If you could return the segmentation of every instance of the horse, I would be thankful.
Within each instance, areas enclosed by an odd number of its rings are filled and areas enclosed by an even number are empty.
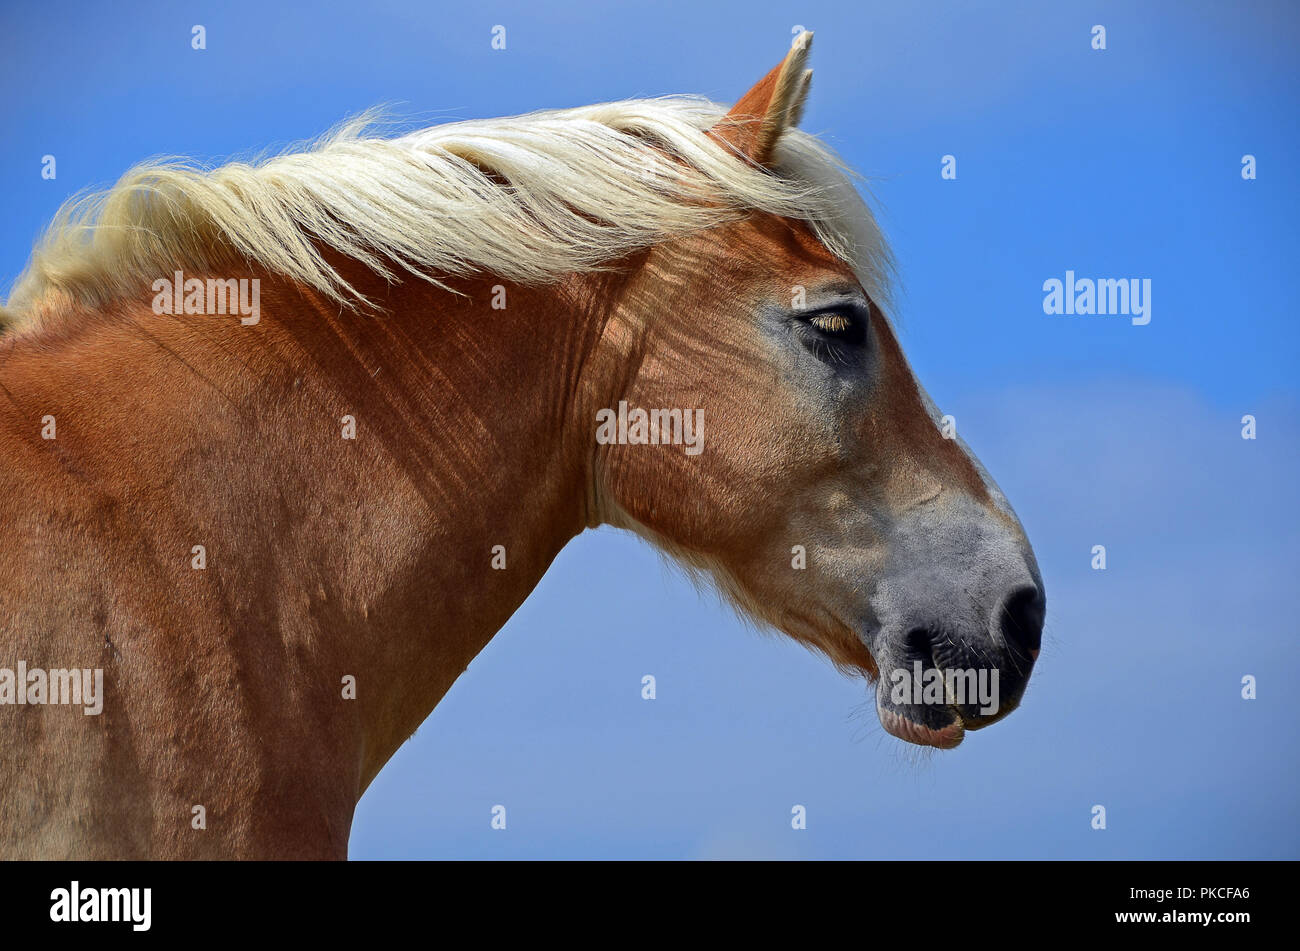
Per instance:
[[[256,162],[204,167],[173,160],[138,165],[107,191],[70,200],[35,246],[0,315],[0,853],[9,858],[346,859],[353,809],[370,782],[527,596],[568,541],[603,524],[635,532],[713,586],[753,621],[790,636],[870,686],[883,730],[911,744],[947,749],[1016,708],[1039,651],[1045,591],[1026,533],[1001,491],[943,420],[911,371],[892,328],[894,259],[852,172],[824,143],[797,127],[811,86],[806,33],[731,109],[691,96],[620,102],[377,134],[365,115],[315,142]],[[955,670],[993,674],[997,702],[963,693]]]

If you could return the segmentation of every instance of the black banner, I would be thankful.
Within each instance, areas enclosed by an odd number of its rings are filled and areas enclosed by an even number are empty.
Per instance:
[[[1280,899],[1295,871],[1288,863],[1162,862],[1051,863],[1047,862],[729,863],[392,863],[11,863],[0,865],[1,904],[8,937],[35,934],[83,939],[101,936],[238,938],[280,934],[331,939],[376,928],[458,930],[461,924],[532,928],[537,940],[560,927],[578,932],[597,929],[614,942],[655,934],[659,941],[690,932],[698,921],[743,931],[770,926],[861,928],[863,940],[877,941],[882,931],[921,944],[1003,939],[1021,927],[1030,935],[1136,935],[1182,941],[1199,934],[1224,943],[1260,930],[1286,927]]]

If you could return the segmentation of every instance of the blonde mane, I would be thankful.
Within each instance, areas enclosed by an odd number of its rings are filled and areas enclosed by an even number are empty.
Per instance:
[[[704,132],[726,113],[722,106],[692,96],[618,102],[497,119],[447,123],[389,139],[376,134],[374,113],[355,118],[309,146],[253,163],[236,162],[209,169],[181,161],[149,162],[131,169],[109,190],[68,200],[48,227],[0,314],[0,324],[25,322],[53,300],[69,300],[87,307],[146,296],[153,280],[179,269],[189,272],[253,265],[292,278],[347,307],[365,301],[321,255],[330,248],[393,280],[407,273],[438,284],[438,278],[487,272],[521,284],[550,282],[568,273],[594,270],[630,252],[760,210],[807,221],[830,250],[853,266],[868,293],[884,304],[889,297],[890,254],[844,163],[817,139],[794,128],[781,133],[771,170],[756,167]]]

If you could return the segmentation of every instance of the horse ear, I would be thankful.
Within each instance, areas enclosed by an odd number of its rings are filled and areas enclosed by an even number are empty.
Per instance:
[[[804,31],[794,39],[791,49],[784,60],[748,91],[707,134],[728,145],[757,165],[767,165],[771,161],[775,144],[782,132],[799,123],[811,83],[812,70],[805,68],[812,40],[812,32]]]

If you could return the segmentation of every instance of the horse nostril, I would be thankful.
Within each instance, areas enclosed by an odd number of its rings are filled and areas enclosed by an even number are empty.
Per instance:
[[[927,628],[915,628],[907,632],[905,639],[907,650],[907,656],[912,659],[919,659],[928,664],[933,665],[933,644],[934,634]]]
[[[1045,597],[1037,586],[1027,586],[1016,589],[1003,603],[1000,624],[1001,633],[1008,645],[1016,645],[1036,659],[1041,643],[1041,638],[1045,617]]]

